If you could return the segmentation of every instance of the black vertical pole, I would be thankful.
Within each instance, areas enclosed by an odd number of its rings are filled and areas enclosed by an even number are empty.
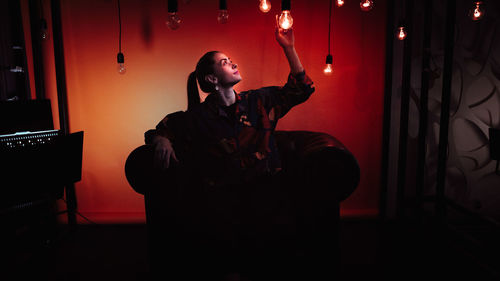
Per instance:
[[[42,50],[40,32],[41,28],[40,24],[41,20],[40,15],[40,8],[38,4],[39,1],[33,0],[29,0],[30,25],[31,31],[32,49],[33,57],[34,77],[36,96],[37,99],[44,99],[46,95],[45,96],[44,75],[43,69]]]
[[[440,119],[440,126],[438,152],[438,167],[437,176],[436,199],[436,214],[439,219],[444,219],[446,212],[445,184],[448,147],[449,111],[451,92],[451,88],[453,63],[454,34],[456,11],[456,4],[455,0],[448,0],[446,9],[447,13],[446,18],[446,23],[444,47],[445,53],[444,59],[442,95]]]
[[[57,91],[60,125],[61,131],[63,131],[65,135],[69,134],[69,124],[67,100],[67,92],[64,57],[64,50],[62,34],[62,26],[60,4],[60,0],[52,0],[51,4],[54,50]],[[76,231],[76,212],[77,204],[74,184],[68,184],[65,189],[66,191],[66,197],[68,212],[68,224],[71,231]]]
[[[412,33],[412,26],[413,22],[412,18],[413,0],[405,0],[405,15],[408,35],[404,41],[403,64],[402,89],[401,102],[401,109],[399,145],[398,165],[397,182],[396,216],[399,220],[403,216],[404,212],[405,185],[406,179],[407,143],[408,135],[409,104],[409,100],[411,88],[411,69],[412,47],[412,39],[414,36]]]
[[[386,31],[386,52],[385,79],[384,108],[383,124],[382,145],[381,181],[381,189],[379,203],[379,219],[386,220],[387,196],[388,172],[390,138],[391,104],[392,100],[391,98],[392,94],[393,48],[393,44],[394,36],[393,38],[394,22],[394,0],[388,0],[387,4]]]
[[[426,142],[428,126],[428,101],[429,79],[430,68],[431,44],[432,22],[432,0],[425,0],[424,5],[424,19],[423,42],[422,72],[421,81],[420,108],[418,143],[418,148],[416,180],[416,195],[417,215],[420,219],[422,215],[423,191],[425,177],[426,153]]]

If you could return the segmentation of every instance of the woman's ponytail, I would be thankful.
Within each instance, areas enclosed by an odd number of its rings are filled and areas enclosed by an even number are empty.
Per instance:
[[[188,102],[188,110],[190,110],[196,105],[200,103],[200,99],[197,82],[200,84],[200,88],[203,92],[210,93],[214,91],[214,85],[206,81],[205,78],[206,75],[214,73],[214,55],[220,52],[218,51],[211,51],[204,54],[197,63],[196,70],[191,73],[188,78],[187,88]]]
[[[188,110],[190,110],[196,105],[200,103],[200,98],[197,84],[196,79],[196,71],[194,71],[189,75],[187,84],[188,104]]]

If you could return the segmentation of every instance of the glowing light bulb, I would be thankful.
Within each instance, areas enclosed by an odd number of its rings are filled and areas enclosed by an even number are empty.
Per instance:
[[[220,24],[223,24],[228,22],[229,15],[227,10],[219,10],[218,17],[217,19]]]
[[[117,60],[118,64],[117,70],[119,74],[124,74],[126,73],[126,69],[124,63],[124,57],[123,53],[119,52],[117,56]]]
[[[337,6],[340,7],[344,5],[345,3],[345,1],[341,0],[337,0],[336,3]]]
[[[286,30],[291,28],[293,24],[293,19],[291,15],[289,10],[283,10],[280,16],[278,21],[279,25],[281,28]]]
[[[271,7],[271,3],[269,1],[265,0],[260,0],[259,9],[264,13],[266,13],[270,11]]]
[[[400,40],[404,40],[406,38],[407,34],[406,30],[405,30],[404,26],[400,26],[399,28],[398,26],[397,37]]]
[[[324,71],[324,74],[329,76],[330,75],[332,74],[333,68],[332,70],[332,65],[330,64],[326,64],[326,66],[323,71]]]
[[[373,9],[373,5],[374,5],[372,0],[361,0],[360,5],[361,10],[364,11],[371,11],[369,10]]]
[[[333,60],[332,55],[330,54],[328,54],[326,58],[326,65],[323,71],[324,71],[324,74],[328,76],[332,74],[333,70],[332,66]]]
[[[172,30],[175,30],[179,28],[180,26],[181,20],[177,13],[175,12],[171,13],[169,13],[169,14],[166,21],[167,26]]]
[[[475,5],[474,7],[470,9],[469,14],[470,18],[474,21],[477,21],[483,18],[485,13],[483,8],[481,7],[482,3],[481,1],[478,1],[473,4]]]

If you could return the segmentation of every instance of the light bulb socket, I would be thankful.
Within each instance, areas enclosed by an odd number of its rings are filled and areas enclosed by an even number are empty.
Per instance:
[[[281,5],[281,10],[283,11],[287,10],[290,11],[291,9],[291,0],[282,0]]]
[[[227,1],[225,0],[220,0],[219,3],[219,10],[227,10]]]
[[[176,0],[168,0],[168,12],[171,13],[177,13],[178,11],[178,1]]]
[[[333,58],[331,54],[328,54],[326,58],[326,64],[332,64],[333,62]]]
[[[120,63],[124,63],[124,57],[123,53],[119,52],[117,55],[117,62]]]
[[[40,20],[40,28],[43,30],[47,30],[47,21],[43,18],[41,19]]]

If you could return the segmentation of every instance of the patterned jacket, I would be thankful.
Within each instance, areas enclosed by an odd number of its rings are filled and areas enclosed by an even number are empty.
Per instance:
[[[158,124],[154,130],[150,130],[145,133],[145,142],[150,144],[155,135],[165,136],[172,142],[175,150],[176,156],[193,177],[197,176],[205,183],[211,186],[215,186],[223,184],[236,184],[249,181],[259,176],[275,174],[282,169],[273,133],[279,120],[294,106],[306,101],[315,90],[312,80],[303,72],[295,75],[289,74],[286,85],[268,87],[236,93],[236,104],[226,107],[218,104],[216,95],[209,95],[204,102],[187,111],[169,114]]]

